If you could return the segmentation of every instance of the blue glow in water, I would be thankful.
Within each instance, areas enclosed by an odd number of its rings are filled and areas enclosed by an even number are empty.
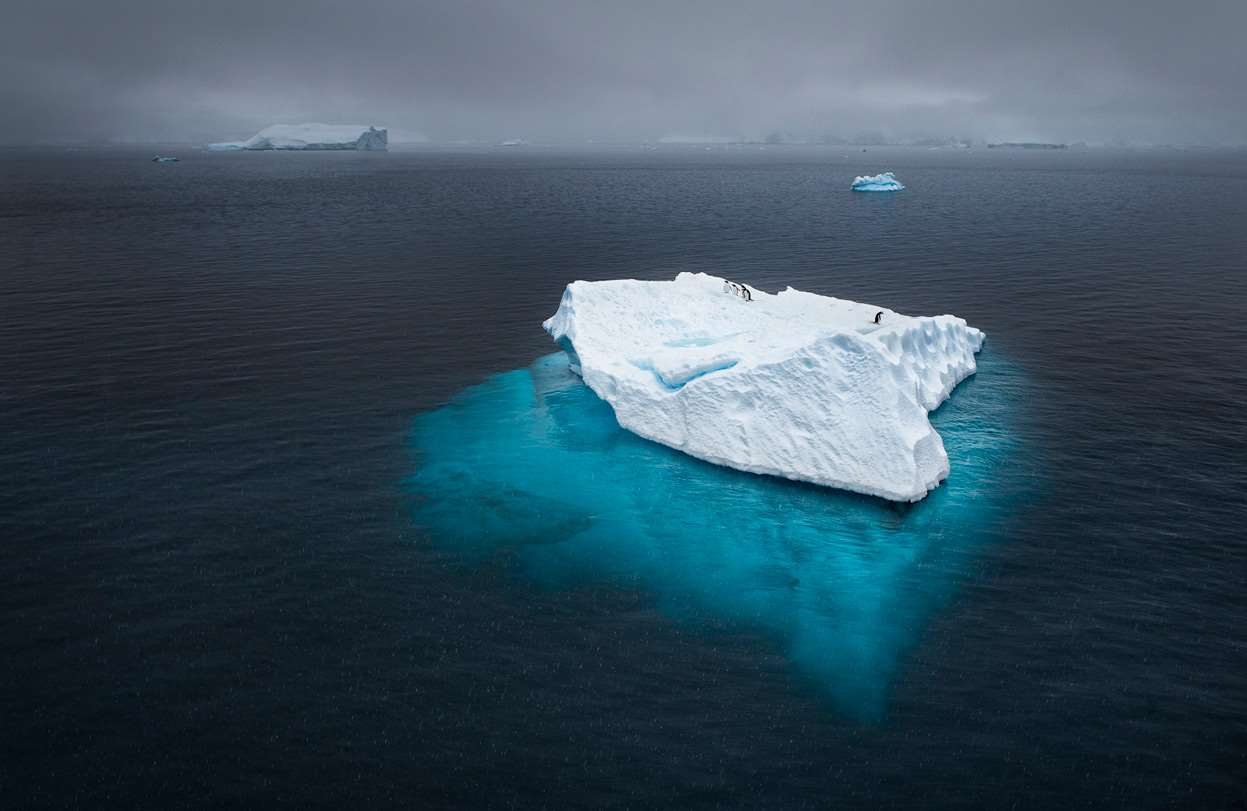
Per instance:
[[[984,350],[978,375],[964,382],[933,418],[950,454],[952,473],[948,481],[917,505],[907,506],[714,466],[637,437],[619,427],[610,408],[569,372],[562,352],[544,357],[528,368],[500,374],[462,393],[447,406],[417,418],[413,436],[420,466],[410,485],[420,497],[414,517],[438,542],[476,559],[506,549],[537,582],[558,589],[589,581],[626,581],[654,592],[664,613],[685,621],[739,624],[768,633],[785,649],[796,667],[814,679],[841,710],[860,719],[876,719],[885,711],[890,684],[904,653],[916,643],[930,615],[947,602],[979,545],[991,539],[1025,484],[1009,460],[1017,450],[1010,424],[1020,378]]]

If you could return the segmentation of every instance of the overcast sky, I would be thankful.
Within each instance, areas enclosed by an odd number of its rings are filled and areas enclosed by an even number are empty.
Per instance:
[[[240,138],[274,122],[374,123],[423,134],[436,140],[530,138],[634,140],[668,135],[761,137],[773,131],[853,137],[873,132],[891,138],[962,136],[991,140],[1247,143],[1247,0],[1014,0],[711,1],[405,0],[213,0],[35,0],[7,4],[0,27],[0,141],[133,138],[188,140]]]

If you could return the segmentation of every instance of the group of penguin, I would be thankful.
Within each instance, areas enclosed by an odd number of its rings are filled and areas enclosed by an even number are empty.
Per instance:
[[[752,295],[748,287],[728,280],[724,280],[723,290],[732,294],[740,297],[746,301],[752,302]],[[883,311],[878,311],[871,322],[877,324],[882,324]]]

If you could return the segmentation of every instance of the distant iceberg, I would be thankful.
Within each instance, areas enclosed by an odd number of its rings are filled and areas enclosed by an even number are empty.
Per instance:
[[[621,427],[705,461],[745,471],[794,479],[898,501],[920,501],[949,474],[948,454],[928,417],[976,367],[976,357],[985,335],[955,316],[911,317],[884,308],[787,289],[772,295],[705,274],[680,273],[674,281],[577,281],[567,286],[557,312],[542,325],[568,355],[569,365],[599,397],[610,404]]]
[[[179,158],[172,156],[165,156],[157,155],[152,158],[152,162],[162,163],[166,163],[179,162]]]
[[[264,129],[246,141],[208,144],[208,149],[218,151],[249,150],[255,151],[270,150],[333,150],[388,151],[388,130],[359,125],[329,125],[314,123],[292,125],[274,125]]]
[[[870,192],[897,191],[904,190],[905,186],[897,180],[892,172],[885,172],[874,176],[857,176],[854,180],[851,187],[853,191]]]

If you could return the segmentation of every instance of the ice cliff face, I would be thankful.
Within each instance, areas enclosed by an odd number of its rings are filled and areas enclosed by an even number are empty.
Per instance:
[[[388,131],[370,126],[350,125],[329,125],[309,123],[294,125],[273,125],[261,131],[246,141],[209,144],[208,149],[221,151],[236,150],[337,150],[388,151]]]
[[[853,191],[897,191],[904,190],[905,186],[897,180],[892,172],[886,172],[873,176],[856,176],[851,187]]]
[[[912,317],[868,305],[788,289],[773,295],[750,289],[751,302],[719,277],[682,273],[670,283],[629,280],[572,283],[566,288],[557,312],[543,324],[587,385],[612,407],[621,427],[706,461],[746,471],[806,481],[899,501],[918,501],[949,474],[948,456],[927,417],[972,372],[985,335],[954,316]]]

